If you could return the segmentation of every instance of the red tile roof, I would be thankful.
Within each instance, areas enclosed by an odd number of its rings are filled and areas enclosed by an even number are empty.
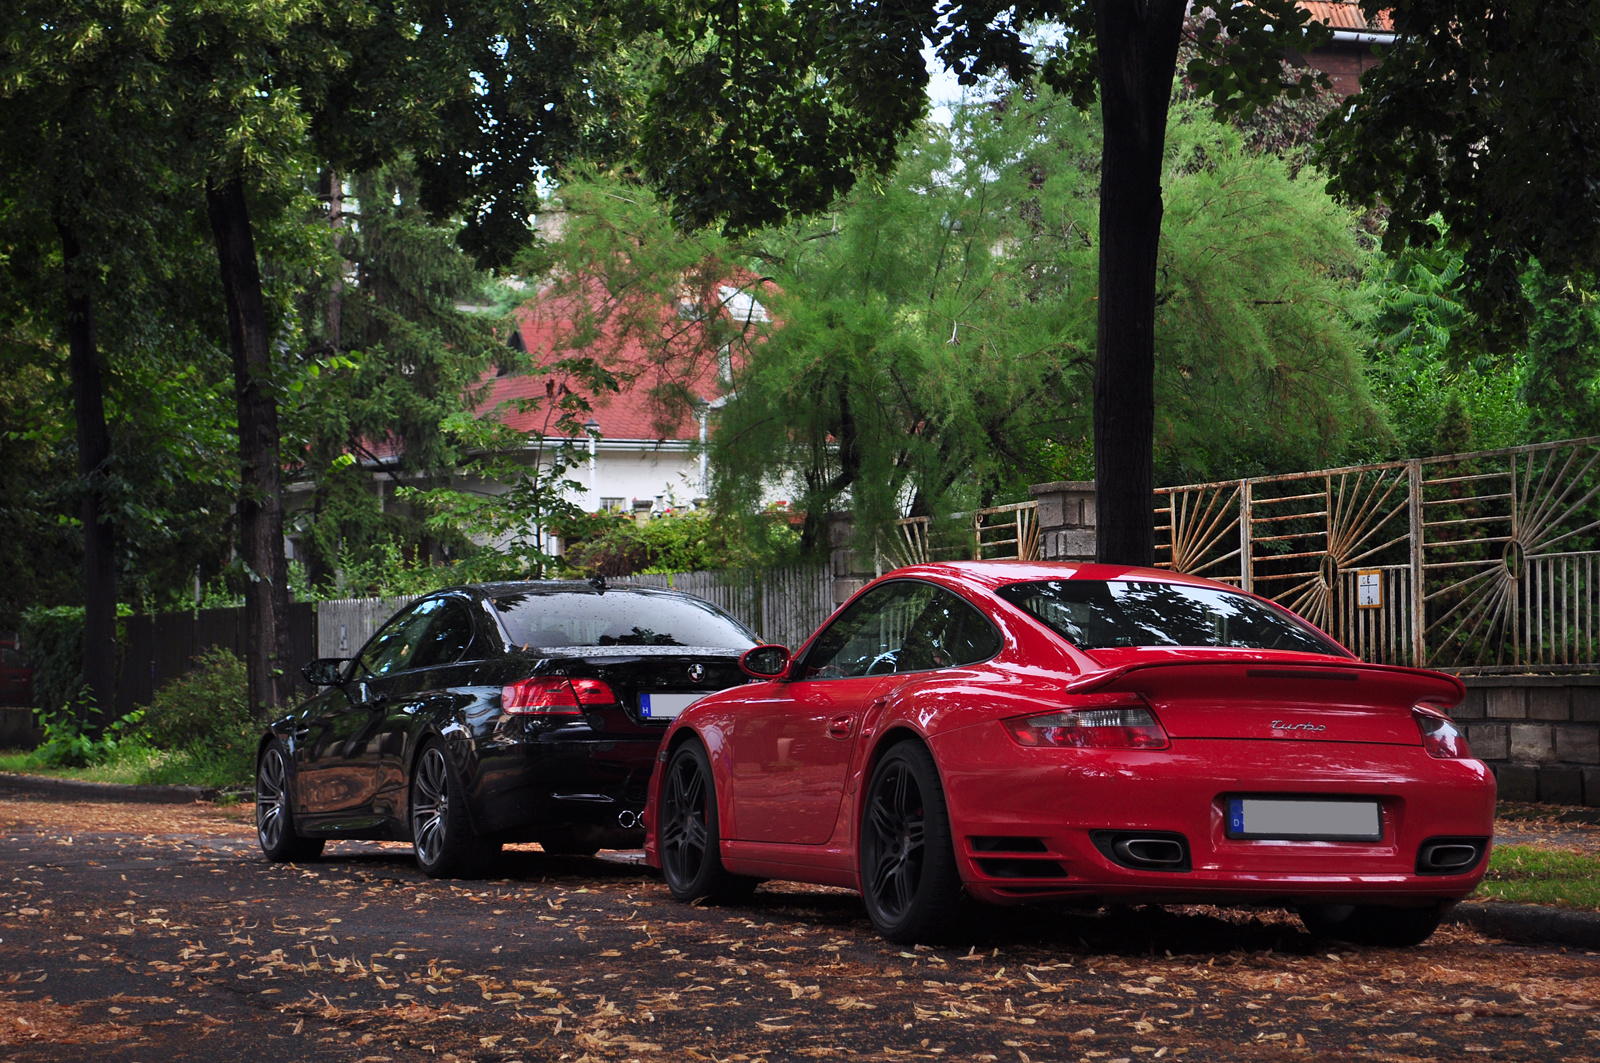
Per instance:
[[[631,320],[632,329],[601,323],[592,342],[577,348],[572,347],[574,305],[570,298],[542,296],[529,301],[515,312],[521,340],[527,353],[521,360],[524,366],[549,365],[577,355],[589,355],[624,379],[619,392],[595,395],[570,373],[527,371],[497,377],[492,369],[483,379],[490,385],[477,408],[487,413],[514,399],[538,399],[538,408],[523,413],[513,408],[501,408],[500,418],[515,430],[555,433],[547,399],[551,391],[565,387],[589,400],[603,440],[699,441],[699,422],[685,409],[671,410],[651,394],[656,390],[669,390],[708,401],[721,397],[720,366],[716,354],[698,343],[701,325],[663,309],[655,322],[653,310]],[[725,312],[719,295],[705,295],[712,312]],[[606,297],[596,284],[590,302],[604,306]],[[742,276],[732,282],[754,287],[758,279]],[[649,331],[648,346],[638,335]],[[711,290],[726,292],[726,287],[713,285]]]
[[[1388,32],[1394,31],[1390,11],[1381,11],[1374,20],[1369,21],[1364,14],[1359,3],[1336,0],[1299,0],[1297,6],[1309,13],[1312,19],[1326,24],[1336,29],[1361,30]]]

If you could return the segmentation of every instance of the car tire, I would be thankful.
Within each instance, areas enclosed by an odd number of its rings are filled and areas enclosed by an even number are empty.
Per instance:
[[[863,805],[859,846],[862,894],[870,919],[882,936],[900,945],[924,942],[950,934],[963,895],[953,848],[947,808],[933,757],[920,742],[906,741],[892,747],[874,768]]]
[[[1338,940],[1360,945],[1387,947],[1410,947],[1423,943],[1437,928],[1447,907],[1443,904],[1415,907],[1356,905],[1309,905],[1298,907],[1297,913],[1308,932],[1317,937]]]
[[[420,870],[430,877],[472,877],[481,873],[501,846],[482,841],[474,833],[466,804],[465,788],[443,742],[431,738],[423,746],[416,759],[411,786],[409,818],[415,859]]]
[[[256,777],[256,821],[258,842],[264,855],[270,862],[301,862],[313,860],[320,856],[325,844],[323,839],[300,836],[296,831],[289,791],[289,755],[280,740],[272,738],[262,750],[258,762]]]
[[[718,904],[747,900],[759,883],[758,879],[729,873],[721,863],[719,820],[714,780],[707,751],[698,740],[690,740],[678,746],[668,761],[662,783],[661,813],[657,818],[657,842],[663,875],[674,898],[683,904],[704,899]]]

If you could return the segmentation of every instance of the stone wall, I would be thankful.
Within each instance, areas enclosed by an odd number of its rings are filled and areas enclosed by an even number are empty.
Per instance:
[[[1036,497],[1039,534],[1039,557],[1051,561],[1093,561],[1096,551],[1096,498],[1094,481],[1058,481],[1032,485],[1029,491]]]
[[[1488,762],[1496,773],[1501,800],[1554,802],[1562,804],[1600,806],[1600,676],[1521,676],[1462,677],[1468,688],[1466,700],[1451,714],[1464,724],[1473,753]]]

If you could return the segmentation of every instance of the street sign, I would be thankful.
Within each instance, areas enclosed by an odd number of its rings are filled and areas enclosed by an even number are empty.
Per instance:
[[[1381,570],[1357,570],[1357,606],[1361,609],[1378,609],[1383,607],[1382,593]]]

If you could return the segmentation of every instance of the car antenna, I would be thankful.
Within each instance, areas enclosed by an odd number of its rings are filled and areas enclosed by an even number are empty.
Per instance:
[[[602,593],[608,589],[604,574],[596,574],[587,581],[591,587]]]

